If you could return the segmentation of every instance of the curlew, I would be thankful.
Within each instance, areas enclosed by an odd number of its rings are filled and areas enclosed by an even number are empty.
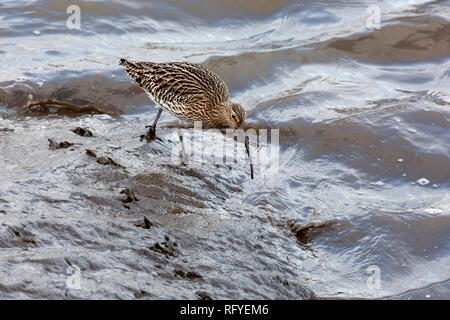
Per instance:
[[[201,121],[203,125],[213,128],[230,128],[239,129],[245,121],[246,115],[244,108],[240,104],[231,101],[226,84],[221,78],[203,66],[185,62],[157,63],[120,59],[119,64],[125,66],[127,74],[138,83],[160,107],[154,120],[147,133],[141,136],[141,140],[152,141],[156,136],[156,126],[163,110],[167,110],[179,119],[178,134],[182,146],[183,156],[185,155],[185,149],[180,128],[182,120]],[[245,145],[248,156],[250,157],[248,139],[246,136]],[[253,180],[253,168],[251,163],[251,176]]]

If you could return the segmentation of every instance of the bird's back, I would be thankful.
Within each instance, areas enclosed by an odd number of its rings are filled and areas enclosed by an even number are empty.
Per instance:
[[[128,74],[132,78],[151,95],[153,99],[166,109],[180,118],[192,120],[202,120],[204,114],[230,99],[227,88],[224,82],[216,75],[205,67],[195,64],[183,62],[161,63],[130,61],[121,58],[119,63],[125,66]]]

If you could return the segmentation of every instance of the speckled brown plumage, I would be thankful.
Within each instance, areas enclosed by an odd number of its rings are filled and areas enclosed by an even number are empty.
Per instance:
[[[151,126],[146,135],[142,135],[141,139],[146,138],[149,142],[156,137],[155,132],[156,125],[163,109],[167,110],[182,120],[201,121],[202,125],[215,128],[239,128],[245,120],[246,116],[244,109],[240,104],[231,102],[226,84],[216,75],[205,67],[200,65],[184,62],[160,63],[132,61],[120,59],[119,64],[125,66],[128,75],[144,88],[151,98],[161,106]],[[245,145],[248,156],[250,157],[249,140],[246,136]],[[178,132],[183,151],[183,157],[185,153],[182,133]],[[253,166],[250,162],[251,177],[253,180]]]
[[[237,128],[241,126],[245,119],[245,112],[241,105],[231,102],[229,96],[226,84],[216,75],[205,67],[200,65],[183,62],[161,63],[130,61],[121,58],[119,64],[124,65],[129,76],[135,80],[161,107],[183,120],[202,121],[203,125],[216,128],[221,128],[228,127]]]

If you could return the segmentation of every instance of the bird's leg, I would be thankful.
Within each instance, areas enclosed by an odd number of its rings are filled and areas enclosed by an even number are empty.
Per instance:
[[[184,164],[188,163],[187,162],[187,157],[184,142],[183,136],[181,130],[181,121],[180,121],[178,126],[177,131],[180,141],[182,148],[182,159],[181,163]]]
[[[147,126],[145,127],[150,129],[148,131],[145,135],[141,135],[140,137],[141,139],[141,142],[144,138],[149,142],[156,138],[156,125],[160,117],[163,110],[162,108],[159,108],[158,112],[156,116],[152,125],[151,126]]]

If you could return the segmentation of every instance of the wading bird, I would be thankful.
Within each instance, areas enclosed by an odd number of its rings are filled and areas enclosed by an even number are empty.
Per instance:
[[[146,134],[141,136],[141,140],[152,141],[156,136],[156,126],[163,110],[167,110],[179,119],[178,134],[182,146],[183,156],[185,155],[185,149],[180,127],[182,120],[201,121],[203,125],[213,128],[230,128],[239,129],[245,121],[246,115],[244,108],[240,104],[231,102],[227,87],[223,80],[205,67],[200,65],[184,62],[160,63],[135,61],[120,59],[119,64],[125,66],[127,74],[138,83],[147,93],[160,106],[153,123]],[[248,156],[250,157],[248,139],[246,136],[245,145]],[[251,163],[251,176],[253,180],[253,167]]]

